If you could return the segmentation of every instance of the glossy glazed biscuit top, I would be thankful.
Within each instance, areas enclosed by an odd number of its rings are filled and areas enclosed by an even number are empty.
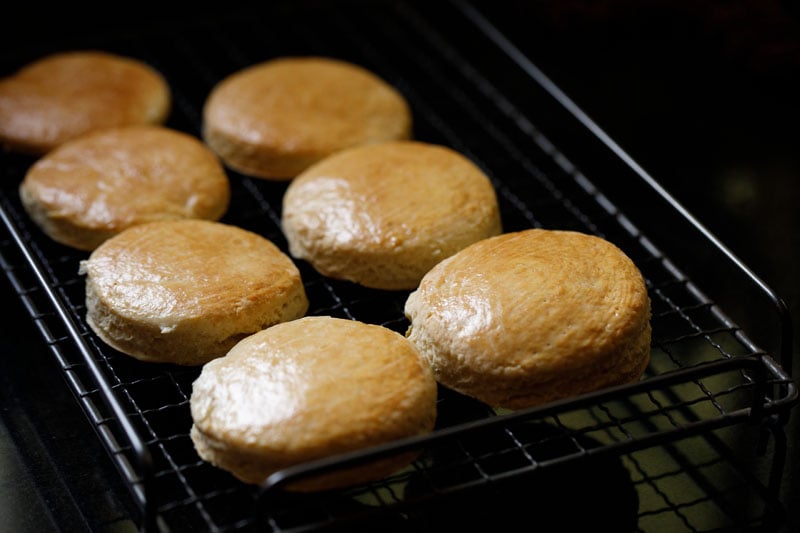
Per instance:
[[[83,268],[100,294],[113,301],[117,313],[135,315],[146,321],[168,320],[162,326],[168,329],[173,325],[169,322],[205,315],[228,315],[262,297],[284,292],[299,282],[296,267],[274,244],[260,236],[234,226],[209,221],[181,220],[149,223],[133,227],[100,246],[84,264]]]
[[[56,240],[79,249],[92,250],[108,238],[133,225],[160,220],[186,218],[219,219],[227,211],[230,194],[228,178],[218,158],[199,140],[187,134],[159,126],[132,126],[104,130],[87,134],[63,144],[41,158],[30,168],[19,188],[23,203],[34,220]]]
[[[300,274],[291,259],[269,240],[257,234],[231,225],[196,218],[146,223],[134,226],[105,241],[81,265],[81,272],[86,274],[87,323],[109,345],[140,360],[195,365],[222,356],[243,337],[280,322],[301,318],[309,306]]]
[[[206,364],[192,389],[191,410],[194,426],[192,436],[202,453],[219,464],[233,466],[235,474],[251,482],[261,482],[274,470],[309,460],[432,431],[436,415],[436,384],[429,368],[415,349],[402,335],[383,327],[345,319],[319,316],[303,318],[275,326],[243,339],[224,357]]]
[[[36,154],[42,154],[70,139],[97,129],[140,124],[160,124],[166,120],[171,106],[170,88],[161,74],[148,65],[135,59],[98,51],[76,51],[55,54],[41,58],[0,81],[0,144],[9,149]]]
[[[339,150],[361,144],[407,138],[411,135],[411,115],[409,107],[403,96],[392,86],[362,67],[339,60],[320,57],[286,57],[267,61],[231,74],[214,88],[204,105],[204,139],[233,168],[258,177],[278,179],[290,179],[315,162]]]
[[[476,243],[436,266],[406,301],[406,314],[411,322],[408,336],[432,364],[437,377],[444,385],[473,394],[494,405],[516,407],[537,403],[639,378],[649,360],[650,304],[644,279],[634,263],[618,248],[602,238],[575,232],[535,229],[501,235]]]
[[[447,147],[415,141],[394,141],[352,148],[333,155],[313,166],[296,178],[289,186],[283,199],[283,226],[293,256],[307,260],[325,275],[380,289],[414,289],[427,271],[440,261],[475,241],[501,233],[501,223],[498,204],[492,183],[479,167],[463,155]]]

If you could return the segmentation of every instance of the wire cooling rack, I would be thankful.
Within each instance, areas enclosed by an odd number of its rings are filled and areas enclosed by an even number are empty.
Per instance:
[[[95,32],[1,57],[6,72],[45,52],[65,48],[99,48],[143,59],[162,72],[171,85],[175,104],[168,125],[200,137],[202,105],[212,86],[228,74],[259,61],[283,55],[327,55],[359,63],[397,87],[412,104],[415,138],[455,148],[481,166],[496,185],[505,231],[534,227],[575,230],[599,235],[615,243],[633,259],[646,279],[654,314],[651,362],[643,381],[519,412],[498,411],[440,387],[437,429],[433,434],[288,469],[275,474],[261,487],[248,486],[198,459],[189,437],[191,386],[200,369],[139,363],[105,345],[85,325],[84,283],[77,266],[87,255],[52,242],[24,215],[16,189],[33,159],[9,153],[0,155],[3,178],[0,212],[6,229],[0,248],[3,268],[62,369],[64,377],[117,468],[145,530],[194,531],[353,529],[433,529],[458,523],[498,526],[531,515],[531,501],[563,523],[604,515],[612,528],[648,531],[683,529],[705,531],[709,523],[763,525],[781,509],[773,491],[781,463],[771,464],[769,480],[753,479],[737,462],[737,448],[754,429],[780,452],[780,425],[798,396],[789,369],[785,312],[779,299],[688,215],[468,3],[443,3],[425,10],[403,2],[278,3],[258,11],[233,11],[222,16],[153,23],[122,34]],[[383,325],[402,333],[408,325],[402,311],[408,292],[373,290],[326,278],[298,261],[311,305],[308,314],[337,316]],[[287,251],[280,225],[281,199],[286,186],[231,172],[232,204],[223,221],[262,234]],[[410,449],[419,451],[418,459],[406,469],[378,482],[323,494],[297,495],[281,489],[296,478]],[[728,311],[760,314],[759,300],[776,319],[775,350],[765,351]],[[756,292],[756,300],[736,298],[730,308],[710,296],[717,280],[693,273],[706,261],[734,273],[735,290]],[[563,505],[578,494],[586,504],[580,513]],[[647,459],[657,447],[662,461],[655,466]],[[698,489],[686,501],[686,486]]]

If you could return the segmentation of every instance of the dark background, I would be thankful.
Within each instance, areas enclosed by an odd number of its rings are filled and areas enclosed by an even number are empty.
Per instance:
[[[477,2],[481,9],[569,96],[626,151],[788,302],[796,319],[799,310],[800,190],[800,102],[800,10],[797,3],[777,0],[697,1],[683,0],[655,0],[541,1]]]

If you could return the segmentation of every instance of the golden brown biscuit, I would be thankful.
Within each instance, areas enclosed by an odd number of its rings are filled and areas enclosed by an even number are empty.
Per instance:
[[[242,340],[224,357],[208,363],[194,383],[191,398],[192,429],[191,437],[201,457],[248,483],[261,483],[273,472],[294,465],[429,432],[433,429],[436,416],[437,387],[430,369],[410,342],[401,335],[384,327],[331,317],[307,317],[269,328]],[[393,456],[363,465],[297,482],[286,488],[305,491],[329,489],[379,479],[409,464],[417,454],[412,452]]]
[[[464,156],[446,147],[414,141],[395,141],[352,148],[329,157],[305,171],[289,184],[283,200],[282,225],[293,256],[308,261],[323,275],[348,280],[372,288],[395,290],[416,288],[423,275],[438,262],[475,241],[501,233],[501,223],[496,195],[493,186],[483,171]]]
[[[163,219],[195,218],[218,220],[227,210],[230,197],[230,185],[224,169],[217,157],[199,140],[187,134],[159,126],[131,126],[93,132],[64,143],[38,160],[29,170],[20,186],[20,195],[24,208],[44,232],[57,242],[82,250],[92,251],[108,238],[134,225]]]
[[[644,279],[632,261],[618,247],[598,237],[575,232],[533,229],[482,240],[445,260],[428,273],[406,303],[406,314],[411,323],[407,335],[431,364],[439,383],[496,407],[523,408],[640,379],[650,359],[650,303]]]
[[[257,177],[278,180],[291,179],[312,164],[329,155],[343,149],[367,143],[409,138],[411,134],[411,112],[405,99],[397,90],[364,68],[339,60],[321,57],[285,57],[264,62],[234,73],[223,80],[212,90],[204,107],[203,138],[232,169]]]
[[[171,107],[171,93],[167,82],[159,72],[139,60],[98,51],[74,51],[55,54],[41,58],[0,81],[0,145],[11,150],[39,155],[43,154],[66,141],[88,132],[104,128],[143,124],[162,124],[166,119]]]
[[[308,303],[299,272],[289,257],[266,238],[237,227],[207,220],[184,219],[146,223],[132,227],[102,243],[81,265],[81,273],[86,275],[87,323],[98,336],[115,349],[141,360],[189,365],[198,365],[225,354],[233,345],[244,337],[272,325],[301,317],[307,311]]]

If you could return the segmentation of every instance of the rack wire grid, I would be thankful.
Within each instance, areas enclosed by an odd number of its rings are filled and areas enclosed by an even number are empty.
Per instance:
[[[33,158],[11,153],[0,154],[3,176],[0,210],[6,230],[0,243],[1,265],[43,337],[124,482],[143,530],[198,531],[345,529],[422,530],[464,524],[495,527],[549,515],[565,526],[585,520],[625,531],[704,531],[741,525],[766,526],[782,519],[775,489],[780,480],[783,419],[798,398],[785,355],[785,324],[779,325],[779,353],[774,357],[759,347],[703,289],[708,279],[689,278],[686,265],[665,254],[661,225],[676,220],[686,224],[688,215],[667,201],[665,220],[645,201],[649,216],[633,218],[604,175],[613,171],[582,156],[597,148],[570,146],[579,131],[601,141],[599,150],[628,170],[617,177],[663,201],[657,186],[642,178],[602,135],[468,3],[444,3],[428,11],[403,2],[346,2],[331,4],[276,3],[258,13],[232,11],[223,17],[154,24],[130,33],[81,35],[59,47],[98,48],[143,59],[163,73],[172,87],[174,108],[167,125],[200,137],[202,104],[212,87],[229,73],[263,60],[285,55],[325,55],[352,61],[373,71],[402,91],[412,106],[416,139],[451,146],[471,159],[489,174],[498,194],[505,232],[532,227],[576,230],[601,236],[621,247],[644,273],[651,299],[653,335],[650,365],[642,381],[520,412],[498,411],[440,386],[437,428],[433,434],[281,471],[260,487],[244,484],[199,459],[190,440],[189,398],[200,369],[142,363],[115,351],[98,339],[85,324],[84,283],[77,266],[88,255],[52,242],[25,216],[16,189]],[[408,325],[402,309],[408,292],[372,290],[321,276],[303,262],[298,262],[311,304],[308,314],[337,316],[383,325],[403,334]],[[287,250],[280,225],[281,201],[286,184],[255,179],[230,171],[232,201],[223,221],[261,234]],[[301,496],[281,489],[299,477],[411,449],[420,452],[414,464],[384,480],[342,490]],[[753,445],[775,449],[764,480],[749,472],[740,456],[752,454]],[[9,71],[57,46],[47,44],[2,56],[2,71]],[[780,302],[744,268],[742,284],[763,293],[781,323]],[[552,117],[566,111],[574,125],[566,137]],[[693,245],[717,250],[719,245],[703,231]],[[743,269],[722,250],[722,261]]]

